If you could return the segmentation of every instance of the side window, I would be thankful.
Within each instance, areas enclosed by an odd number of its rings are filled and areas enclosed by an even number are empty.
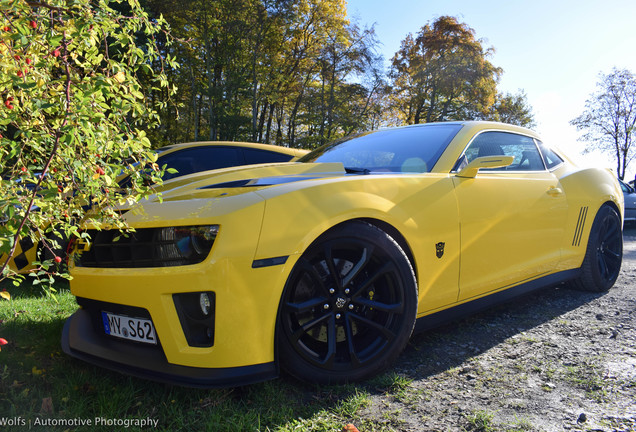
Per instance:
[[[285,154],[264,150],[248,148],[243,148],[245,159],[245,163],[249,165],[254,164],[277,162],[287,162],[291,160],[293,156]]]
[[[163,179],[166,180],[198,172],[235,166],[245,164],[238,149],[232,147],[214,146],[208,147],[200,147],[190,148],[175,152],[159,157],[158,162],[159,166],[167,165],[167,167],[176,169],[178,173],[166,173]]]
[[[540,149],[544,159],[546,165],[549,170],[563,163],[563,159],[560,157],[553,151],[549,148],[545,146],[542,142],[537,140],[537,143]]]
[[[471,143],[464,153],[468,163],[478,157],[501,155],[514,157],[513,164],[507,167],[490,170],[487,171],[541,171],[546,169],[538,149],[533,138],[513,133],[492,131],[479,134]]]

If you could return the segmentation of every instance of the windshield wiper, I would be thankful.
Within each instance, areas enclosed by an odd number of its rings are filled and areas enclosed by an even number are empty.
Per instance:
[[[366,168],[352,167],[346,167],[344,168],[347,174],[361,174],[365,175],[370,173],[370,170]]]

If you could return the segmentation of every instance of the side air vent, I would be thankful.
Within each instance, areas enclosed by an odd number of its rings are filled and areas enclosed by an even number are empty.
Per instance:
[[[583,230],[585,226],[586,219],[588,210],[588,206],[581,208],[579,214],[575,232],[573,240],[572,245],[577,247],[580,246]]]

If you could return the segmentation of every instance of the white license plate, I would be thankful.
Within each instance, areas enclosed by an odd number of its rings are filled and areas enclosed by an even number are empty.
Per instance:
[[[155,331],[152,321],[148,319],[128,317],[128,316],[114,314],[109,312],[102,311],[102,317],[105,333],[112,336],[124,339],[145,343],[155,344],[157,343]]]

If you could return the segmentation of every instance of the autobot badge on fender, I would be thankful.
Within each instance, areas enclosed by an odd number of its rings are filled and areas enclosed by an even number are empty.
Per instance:
[[[438,258],[442,258],[443,254],[444,254],[445,242],[440,242],[435,245],[436,247],[436,255]]]

